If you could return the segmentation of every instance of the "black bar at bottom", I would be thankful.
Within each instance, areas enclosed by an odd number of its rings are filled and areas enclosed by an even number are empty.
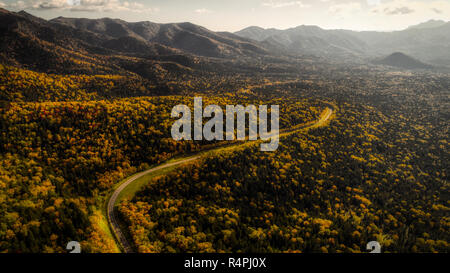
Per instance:
[[[380,272],[406,272],[410,269],[426,266],[428,272],[433,266],[445,268],[448,255],[438,254],[414,254],[410,255],[402,254],[35,254],[0,254],[0,266],[4,269],[8,268],[7,264],[20,271],[24,266],[33,273],[40,268],[45,269],[54,269],[58,272],[64,272],[68,270],[80,272],[96,270],[100,272],[146,273],[155,272],[312,272],[316,271],[321,272],[328,271],[333,272],[337,270],[365,272],[369,271]]]

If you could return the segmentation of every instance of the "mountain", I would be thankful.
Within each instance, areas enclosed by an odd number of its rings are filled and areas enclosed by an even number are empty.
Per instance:
[[[10,63],[16,65],[20,64],[32,67],[39,66],[40,69],[45,70],[55,68],[57,64],[63,65],[69,59],[80,61],[86,57],[81,54],[76,55],[75,51],[87,53],[112,53],[106,49],[96,46],[101,43],[102,38],[92,33],[82,32],[75,29],[64,26],[56,26],[42,19],[33,16],[25,12],[14,13],[3,9],[0,12],[0,34],[2,38],[0,41],[0,60],[5,63]]]
[[[298,27],[285,30],[269,29],[265,29],[257,27],[250,27],[237,32],[235,34],[246,38],[253,39],[260,42],[266,47],[276,51],[284,51],[296,55],[319,55],[317,56],[344,58],[360,56],[364,51],[367,45],[358,38],[341,31],[325,30],[319,27],[302,25]]]
[[[399,52],[397,52],[379,60],[374,61],[374,63],[379,64],[395,67],[403,68],[408,69],[429,69],[433,67],[429,65],[419,61],[409,56]]]
[[[393,52],[402,52],[408,55],[413,56],[426,62],[436,64],[443,64],[450,65],[450,23],[446,23],[438,27],[430,28],[412,28],[401,31],[389,32],[351,32],[351,34],[367,43],[370,47],[370,50],[366,53],[372,56],[384,56],[392,53]]]
[[[247,66],[258,67],[257,61],[275,58],[287,60],[293,57],[309,55],[347,62],[365,62],[388,55],[394,52],[401,52],[425,62],[439,66],[450,66],[450,22],[430,21],[402,31],[390,32],[378,32],[368,31],[360,32],[345,30],[328,30],[315,26],[304,25],[284,30],[262,28],[253,26],[234,33],[224,32],[215,32],[191,23],[160,24],[151,22],[128,22],[118,19],[105,18],[99,19],[71,18],[59,17],[49,21],[34,16],[23,11],[15,13],[0,8],[0,33],[3,37],[0,41],[0,62],[28,66],[29,68],[55,72],[64,69],[73,72],[79,71],[87,74],[93,65],[106,73],[132,69],[134,73],[142,73],[141,68],[157,62],[163,67],[168,66],[189,69],[201,59],[210,66],[212,62],[237,61],[245,62]],[[153,75],[150,70],[143,75]]]
[[[259,64],[260,60],[277,57],[273,55],[258,42],[226,32],[213,32],[205,28],[190,23],[162,24],[147,22],[128,23],[122,20],[106,18],[100,19],[76,19],[59,17],[49,21],[34,16],[24,11],[12,12],[0,8],[0,63],[40,72],[59,74],[78,74],[95,75],[99,74],[118,75],[125,75],[140,82],[150,81],[152,86],[165,93],[170,81],[205,71],[212,73],[219,71],[257,71],[262,68]]]
[[[255,26],[251,26],[235,33],[235,34],[239,36],[244,37],[258,41],[263,41],[276,34],[280,31],[276,29],[264,29],[260,27]]]
[[[115,38],[100,34],[75,28],[68,26],[47,21],[33,16],[23,11],[16,13],[3,10],[0,13],[0,31],[4,39],[0,42],[3,53],[13,52],[16,49],[31,47],[34,53],[44,54],[49,54],[48,51],[60,50],[70,55],[71,51],[84,52],[94,54],[112,53],[114,51],[121,51],[137,53],[141,55],[156,54],[174,54],[179,53],[179,51],[137,39],[138,38],[124,36],[121,42],[115,43],[111,43]],[[140,52],[135,49],[140,47]],[[115,44],[109,47],[108,44]],[[13,54],[19,56],[20,54]]]
[[[162,66],[169,65],[174,62],[181,65],[177,67],[189,66],[197,62],[197,57],[210,57],[232,59],[242,59],[263,56],[270,54],[262,45],[255,41],[237,36],[231,33],[217,33],[191,23],[159,24],[148,22],[129,23],[122,20],[106,18],[100,19],[79,19],[59,17],[49,21],[34,16],[24,11],[15,13],[0,8],[0,34],[2,38],[0,42],[0,62],[14,65],[21,65],[36,70],[48,72],[59,72],[66,70],[72,72],[88,73],[92,66],[96,66],[98,72],[119,72],[123,70],[125,65],[127,71],[131,67],[144,67],[147,62],[160,62]],[[141,64],[131,63],[137,61],[123,56],[137,58]]]
[[[429,20],[429,21],[416,25],[408,27],[408,29],[427,29],[439,27],[443,26],[448,22],[441,20]]]
[[[24,12],[15,13],[0,8],[0,63],[2,64],[50,74],[91,75],[115,75],[116,79],[121,79],[121,75],[127,80],[116,85],[118,91],[114,94],[124,94],[125,90],[136,90],[128,92],[135,94],[168,94],[174,91],[169,85],[170,81],[179,79],[185,75],[191,75],[199,69],[209,69],[213,67],[217,70],[223,67],[184,51],[154,42],[147,41],[135,35],[114,35],[113,30],[108,34],[86,30],[68,25],[41,19]],[[120,88],[126,84],[127,88]]]
[[[130,23],[122,20],[106,18],[99,19],[69,18],[59,17],[50,21],[50,22],[105,36],[109,39],[118,39],[122,42],[129,43],[133,42],[139,50],[145,42],[160,44],[189,53],[206,57],[216,57],[221,58],[226,57],[249,56],[255,56],[268,54],[267,50],[255,42],[230,33],[219,33],[211,31],[203,27],[189,23],[160,24],[149,22],[142,22]]]
[[[350,60],[366,60],[375,58],[385,56],[394,52],[402,52],[433,64],[450,66],[450,22],[438,21],[430,21],[401,31],[389,32],[364,31],[360,32],[347,30],[328,30],[322,29],[316,26],[301,26],[285,30],[269,29],[265,29],[257,27],[250,27],[237,32],[235,34],[246,38],[253,39],[260,42],[266,47],[274,51],[287,52],[294,55],[311,54],[322,57],[347,61]]]

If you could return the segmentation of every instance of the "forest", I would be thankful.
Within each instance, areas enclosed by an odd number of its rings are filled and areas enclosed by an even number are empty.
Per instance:
[[[65,241],[76,240],[82,242],[84,251],[115,251],[113,239],[96,225],[102,216],[100,211],[104,197],[114,184],[139,170],[143,170],[181,154],[190,153],[221,144],[204,141],[187,141],[177,142],[171,138],[170,127],[175,119],[170,117],[172,107],[179,104],[193,105],[189,97],[173,96],[171,97],[148,97],[107,100],[26,102],[8,102],[7,106],[0,109],[0,151],[1,165],[0,204],[2,208],[0,234],[0,250],[16,252],[64,252]],[[320,112],[321,103],[306,100],[286,101],[268,98],[261,100],[254,95],[241,96],[239,103],[276,103],[284,106],[280,126],[284,128],[314,120]],[[235,101],[234,96],[206,97],[204,103],[226,105]],[[34,90],[41,90],[41,85],[29,84],[30,93],[35,94]],[[64,89],[59,90],[57,84],[52,85],[56,93],[62,96]]]
[[[218,156],[210,157],[170,174],[153,179],[133,200],[122,202],[120,209],[139,252],[223,252],[227,253],[302,252],[363,252],[366,243],[375,240],[381,243],[385,252],[447,252],[449,248],[449,200],[449,187],[445,173],[441,172],[449,161],[438,161],[432,156],[440,151],[429,147],[435,141],[444,145],[447,141],[427,137],[418,140],[411,136],[420,133],[421,129],[410,127],[367,107],[343,104],[339,115],[328,127],[315,129],[307,134],[292,135],[281,140],[282,145],[276,153],[264,153],[253,147]]]
[[[281,147],[274,153],[263,153],[255,146],[246,146],[210,156],[167,174],[151,179],[132,199],[123,201],[119,206],[120,216],[137,252],[364,252],[365,243],[372,240],[380,241],[387,252],[449,252],[449,196],[448,173],[449,152],[448,131],[448,78],[441,75],[393,75],[388,71],[379,71],[380,77],[368,78],[369,69],[356,72],[350,68],[336,72],[334,68],[320,67],[319,78],[312,73],[296,79],[294,75],[254,77],[243,75],[233,79],[216,74],[214,81],[197,82],[200,92],[185,91],[186,95],[159,96],[152,93],[142,79],[115,75],[95,75],[75,76],[36,72],[12,66],[2,66],[0,122],[1,133],[0,138],[0,252],[65,252],[65,244],[72,240],[81,241],[83,252],[118,252],[119,248],[110,231],[104,213],[104,202],[117,183],[135,173],[173,158],[221,145],[221,142],[193,141],[175,142],[170,135],[170,127],[175,119],[169,117],[172,107],[179,104],[193,105],[192,96],[203,96],[205,105],[252,104],[280,105],[280,127],[284,130],[316,120],[329,101],[337,104],[336,115],[328,126],[286,136],[281,139]],[[345,77],[351,70],[355,75],[350,79]]]

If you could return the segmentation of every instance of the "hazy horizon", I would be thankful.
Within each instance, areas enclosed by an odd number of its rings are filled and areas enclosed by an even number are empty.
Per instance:
[[[108,17],[120,19],[131,22],[144,21],[150,21],[158,23],[191,22],[205,27],[214,31],[224,31],[235,32],[251,26],[256,26],[264,28],[288,29],[302,25],[315,25],[325,29],[343,29],[359,31],[392,31],[399,30],[431,20],[439,20],[450,21],[450,1],[438,0],[313,0],[294,1],[288,0],[248,0],[243,2],[237,0],[217,1],[194,0],[187,2],[180,0],[163,1],[159,0],[147,1],[138,0],[134,1],[110,0],[80,0],[77,5],[77,0],[28,0],[20,1],[0,0],[0,7],[13,11],[24,10],[36,16],[48,19],[52,19],[60,16],[92,19]]]

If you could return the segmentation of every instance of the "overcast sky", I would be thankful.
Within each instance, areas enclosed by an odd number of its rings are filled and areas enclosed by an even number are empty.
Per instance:
[[[291,0],[150,0],[146,1],[140,0],[26,0],[20,1],[0,0],[0,6],[13,11],[24,10],[32,14],[48,19],[60,16],[73,17],[98,18],[105,17],[119,18],[129,21],[151,21],[159,23],[180,22],[190,21],[216,31],[236,31],[249,26],[260,26],[266,28],[275,28],[284,29],[301,25],[316,25],[328,29],[377,30],[397,30],[432,19],[450,20],[450,0],[303,0],[299,1]]]

